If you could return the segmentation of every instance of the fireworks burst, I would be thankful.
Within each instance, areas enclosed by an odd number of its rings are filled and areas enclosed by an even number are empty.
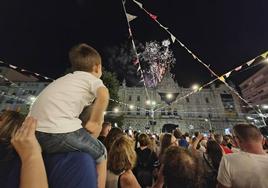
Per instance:
[[[164,40],[161,45],[160,43],[156,41],[146,42],[146,44],[144,50],[140,55],[140,59],[143,63],[143,67],[145,71],[144,80],[145,81],[147,86],[150,87],[156,87],[159,82],[161,82],[162,79],[164,75],[175,62],[176,61],[174,57],[173,52],[169,49],[170,41],[168,40]]]

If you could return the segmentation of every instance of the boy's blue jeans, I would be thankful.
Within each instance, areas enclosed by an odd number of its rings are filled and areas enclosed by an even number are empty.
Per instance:
[[[107,159],[107,152],[105,147],[99,140],[94,138],[83,128],[73,132],[67,133],[56,133],[58,134],[50,133],[45,133],[36,131],[36,135],[39,142],[42,148],[42,151],[46,153],[58,153],[67,152],[78,151],[85,152],[91,155],[91,157],[97,162],[95,163],[99,163],[103,160]]]

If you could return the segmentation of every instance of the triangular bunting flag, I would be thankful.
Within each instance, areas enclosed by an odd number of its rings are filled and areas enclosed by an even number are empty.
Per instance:
[[[193,53],[192,55],[195,60],[197,58]]]
[[[249,66],[253,63],[255,59],[254,59],[252,60],[250,60],[249,62],[245,63]]]
[[[201,91],[203,88],[204,87],[200,87],[199,86],[198,91]]]
[[[10,68],[17,69],[17,67],[13,65],[9,65]]]
[[[3,64],[4,64],[4,62],[0,60],[0,63]]]
[[[223,82],[225,82],[225,78],[222,76],[218,78],[220,79],[219,80]]]
[[[127,18],[128,22],[130,22],[136,18],[138,17],[133,15],[132,15],[128,13],[126,13]]]
[[[149,12],[149,16],[154,20],[158,19],[157,18],[157,16],[150,13]]]
[[[268,58],[268,51],[262,54],[260,55],[264,58]]]
[[[173,43],[176,41],[176,37],[172,34],[171,35],[171,39]]]
[[[144,8],[143,7],[142,3],[139,2],[135,0],[133,0],[140,8]]]
[[[228,78],[230,76],[231,72],[231,71],[225,74],[226,78]]]
[[[234,69],[236,70],[234,71],[238,71],[242,69],[242,66],[240,66]]]
[[[33,73],[37,76],[39,76],[41,75],[37,73]]]

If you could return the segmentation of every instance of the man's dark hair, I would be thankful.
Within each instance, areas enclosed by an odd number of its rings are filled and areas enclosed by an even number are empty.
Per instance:
[[[251,124],[238,124],[233,127],[233,128],[235,136],[239,139],[246,142],[254,141],[258,141],[261,140],[262,136],[262,135],[259,129],[255,126]]]
[[[86,44],[82,43],[75,46],[70,50],[69,55],[69,59],[72,66],[72,70],[75,71],[81,71],[92,72],[95,65],[97,65],[101,64],[101,58],[99,54],[95,49],[90,46]]]
[[[167,188],[175,188],[179,187],[190,188],[198,188],[202,187],[203,183],[202,180],[203,172],[202,167],[200,161],[197,156],[186,149],[177,147],[178,146],[172,146],[167,149],[164,156],[164,169],[163,167],[164,182]]]

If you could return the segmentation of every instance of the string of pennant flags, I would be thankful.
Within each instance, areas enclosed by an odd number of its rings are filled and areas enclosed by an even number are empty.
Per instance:
[[[128,108],[132,107],[138,109],[147,110],[144,108],[140,107],[130,104],[125,103],[114,99],[111,99],[109,100],[117,103],[121,105],[127,106]],[[1,92],[0,95],[3,96],[17,100],[18,99],[27,103],[29,102],[29,100],[12,95],[8,95],[4,92]],[[0,74],[0,79],[2,79],[7,82],[10,83],[10,86],[16,87],[18,88],[22,88],[19,85],[14,82],[10,80],[6,77],[4,75]],[[3,62],[2,64],[4,64],[8,66],[10,68],[15,70],[17,71],[22,69],[18,67],[13,65],[8,64]],[[26,70],[24,71],[28,73],[32,73],[34,72],[23,69],[24,70]],[[54,79],[50,78],[49,79],[50,81],[54,81]],[[20,91],[24,92],[27,90],[23,89]],[[35,73],[35,74],[40,75],[39,73]],[[44,77],[46,77],[45,75]]]
[[[229,78],[232,73],[240,71],[243,67],[247,66],[248,69],[251,66],[261,63],[263,59],[260,59],[260,57],[263,58],[268,58],[268,51],[266,52],[243,64],[238,66],[227,72],[221,76],[216,78],[201,86],[195,90],[194,90],[183,96],[182,96],[174,101],[173,104],[174,104],[196,93],[200,91],[204,88],[210,85],[216,81],[218,80],[223,81],[225,81],[225,79]],[[164,105],[166,106],[161,107],[158,109],[155,110],[158,111],[164,108],[168,107],[168,105]]]
[[[134,40],[134,36],[133,36],[131,27],[130,22],[136,18],[137,16],[132,15],[127,13],[125,5],[126,1],[127,0],[122,0],[123,9],[126,17],[128,28],[129,36],[131,40],[132,46],[133,49],[135,54],[136,58],[133,63],[138,66],[137,71],[140,72],[141,78],[141,82],[143,82],[147,98],[150,99],[150,98],[146,84],[144,76],[144,71],[141,66],[141,64],[139,60],[139,56],[137,50]]]
[[[8,67],[24,74],[29,74],[36,77],[41,78],[42,78],[49,81],[53,81],[54,79],[51,78],[43,75],[39,73],[33,72],[19,67],[14,65],[5,63],[5,62],[0,60],[0,64],[4,65]]]
[[[226,82],[224,76],[227,77],[229,77],[232,72],[228,72],[227,75],[221,76],[220,76],[213,71],[210,67],[210,66],[206,64],[196,55],[188,48],[177,38],[168,30],[168,27],[166,27],[159,22],[156,15],[154,15],[148,11],[143,7],[143,4],[135,0],[131,0],[135,3],[150,17],[162,28],[169,34],[173,43],[176,41],[180,44],[180,46],[184,48],[188,53],[192,55],[192,57],[198,61],[200,63],[206,68],[208,69],[211,74],[217,78],[222,82],[239,98],[255,111],[259,114],[260,114],[260,110],[255,109],[249,102],[245,99],[233,88]],[[243,67],[241,66],[240,66],[236,68],[236,71],[238,71]],[[263,55],[266,57],[267,56],[267,52]],[[246,62],[249,64],[254,63],[252,62]],[[136,16],[132,17],[133,18]]]

